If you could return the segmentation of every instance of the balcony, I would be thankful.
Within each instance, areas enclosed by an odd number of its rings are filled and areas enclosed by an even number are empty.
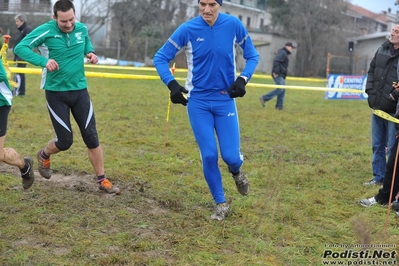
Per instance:
[[[0,12],[5,13],[42,13],[51,14],[52,12],[52,5],[50,0],[48,0],[48,3],[42,3],[46,1],[41,1],[41,3],[10,3],[7,1],[0,1]]]

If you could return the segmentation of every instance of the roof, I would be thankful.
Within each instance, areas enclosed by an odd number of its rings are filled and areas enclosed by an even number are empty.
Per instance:
[[[261,41],[253,40],[253,43],[255,47],[265,46],[270,45],[270,42],[265,41]]]
[[[351,40],[356,41],[360,41],[374,39],[380,38],[384,37],[388,39],[390,32],[375,32],[375,33],[351,38]]]
[[[361,16],[366,17],[379,22],[385,24],[392,21],[392,19],[390,19],[383,13],[378,14],[364,8],[360,6],[355,5],[348,3],[348,13],[354,13]]]

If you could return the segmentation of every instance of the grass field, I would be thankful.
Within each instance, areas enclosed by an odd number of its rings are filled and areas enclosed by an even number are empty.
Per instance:
[[[53,178],[45,180],[36,173],[36,181],[30,190],[23,191],[17,169],[0,164],[0,265],[271,265],[322,265],[322,256],[326,249],[341,253],[348,250],[344,245],[371,244],[389,245],[386,251],[394,252],[399,244],[399,218],[391,212],[386,235],[384,231],[387,208],[380,207],[364,208],[358,204],[358,199],[374,196],[379,187],[364,187],[362,183],[371,179],[370,110],[366,101],[325,100],[324,92],[289,90],[286,94],[285,111],[275,111],[273,99],[263,109],[258,98],[268,89],[248,88],[246,96],[237,100],[241,129],[242,151],[245,157],[243,168],[250,178],[251,192],[246,198],[238,193],[224,163],[220,160],[226,195],[231,202],[232,214],[221,222],[209,220],[214,204],[203,177],[198,150],[183,105],[171,105],[167,143],[164,149],[168,98],[168,90],[160,80],[138,80],[89,78],[89,89],[95,110],[100,140],[104,150],[106,173],[110,180],[121,189],[121,196],[107,195],[98,191],[84,145],[74,123],[74,144],[71,149],[52,157]],[[47,112],[43,91],[39,90],[39,75],[27,75],[27,97],[15,99],[9,118],[6,146],[15,148],[22,154],[35,155],[54,135]],[[288,81],[286,85],[325,86],[325,82]],[[350,260],[337,258],[330,260],[360,263],[359,259]],[[270,79],[258,79],[250,81],[256,83],[271,83]],[[351,250],[360,251],[358,246]]]

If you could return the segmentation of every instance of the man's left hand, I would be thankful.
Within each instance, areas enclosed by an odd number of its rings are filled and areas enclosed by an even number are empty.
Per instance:
[[[97,55],[91,52],[85,56],[87,57],[89,63],[96,64],[98,61]]]
[[[245,87],[246,83],[244,79],[245,78],[239,77],[236,80],[230,87],[227,91],[230,97],[230,98],[243,97],[246,93]]]

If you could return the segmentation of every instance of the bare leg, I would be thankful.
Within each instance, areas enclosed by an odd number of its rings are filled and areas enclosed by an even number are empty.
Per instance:
[[[16,152],[17,151],[12,148],[4,148],[5,136],[1,136],[3,137],[0,137],[0,161],[4,162],[10,165],[16,166],[20,169],[24,168],[25,164],[25,162],[21,155]]]
[[[44,149],[44,153],[49,156],[53,154],[55,154],[61,151],[55,146],[55,139],[53,139],[49,141],[47,145],[46,145]]]
[[[0,161],[4,162],[10,165],[16,166],[20,169],[21,173],[22,181],[22,185],[24,189],[27,189],[31,187],[34,181],[33,161],[32,157],[29,156],[24,158],[19,154],[18,154],[16,150],[12,148],[4,148],[5,136],[1,137],[0,138]]]
[[[96,148],[92,149],[88,149],[88,153],[89,159],[92,165],[97,176],[100,176],[105,174],[104,165],[103,153],[101,145],[100,145]]]

